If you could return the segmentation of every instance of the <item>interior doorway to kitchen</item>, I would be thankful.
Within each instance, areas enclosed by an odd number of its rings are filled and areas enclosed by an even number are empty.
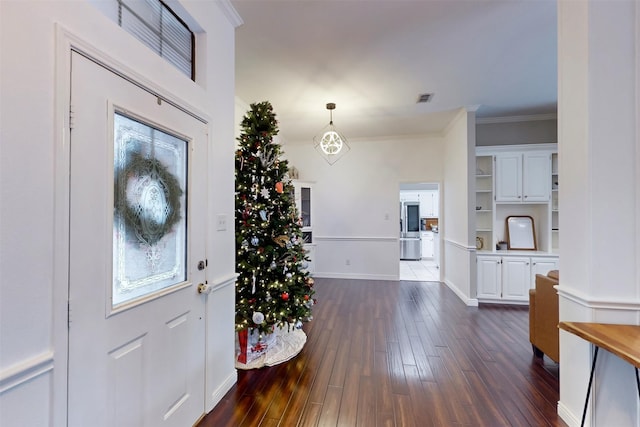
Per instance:
[[[423,182],[425,183],[401,183],[399,190],[399,224],[400,264],[399,273],[400,280],[425,281],[440,281],[440,192],[438,183]]]

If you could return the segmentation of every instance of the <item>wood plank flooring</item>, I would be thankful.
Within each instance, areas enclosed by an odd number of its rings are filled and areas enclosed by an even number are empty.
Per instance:
[[[289,362],[273,367],[239,372],[238,382],[197,427],[248,426],[276,427],[341,426],[371,427],[380,426],[410,427],[437,426],[566,426],[558,416],[556,407],[559,396],[558,365],[547,359],[538,359],[533,356],[528,336],[528,307],[483,305],[479,307],[466,307],[450,289],[438,282],[345,280],[317,278],[315,282],[318,304],[314,308],[314,320],[304,326],[308,340],[301,353]]]

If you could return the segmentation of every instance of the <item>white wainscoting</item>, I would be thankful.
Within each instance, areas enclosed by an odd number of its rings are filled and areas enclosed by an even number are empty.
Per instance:
[[[599,355],[594,381],[596,385],[592,390],[585,425],[589,426],[612,425],[640,425],[639,403],[632,365],[602,350]],[[580,425],[593,354],[593,346],[583,339],[564,331],[560,331],[560,351],[561,359],[560,382],[571,385],[561,389],[560,399],[558,403],[558,413],[569,426]],[[624,300],[611,298],[607,299],[591,297],[577,289],[559,284],[558,288],[561,321],[576,321],[625,324],[640,324],[640,300],[633,298]]]
[[[640,313],[640,299],[629,299],[621,300],[613,298],[609,299],[595,299],[580,291],[560,284],[556,288],[560,297],[562,297],[584,307],[600,311],[603,310],[615,312],[622,310],[623,311],[629,311],[635,313]]]
[[[347,236],[314,236],[314,241],[316,245],[315,258],[315,270],[314,277],[377,280],[399,280],[399,237],[369,237]]]
[[[207,363],[206,370],[207,379],[206,388],[206,411],[213,409],[222,399],[226,393],[237,381],[237,372],[235,368],[235,304],[235,283],[239,274],[236,273],[211,280],[212,291],[207,297],[206,359]]]
[[[50,392],[52,385],[52,377],[54,365],[54,353],[49,351],[30,358],[0,371],[0,426],[42,426],[49,425],[51,417],[51,399]]]
[[[475,297],[475,289],[472,289],[471,283],[472,275],[472,262],[475,262],[475,248],[449,239],[444,238],[444,256],[441,264],[444,274],[444,282],[467,306],[478,306],[478,301]],[[475,269],[473,269],[473,274],[475,277]]]

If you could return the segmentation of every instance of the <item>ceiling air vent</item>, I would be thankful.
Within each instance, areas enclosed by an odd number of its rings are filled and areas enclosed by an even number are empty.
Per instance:
[[[433,93],[423,93],[425,94],[420,94],[418,98],[417,103],[426,103],[431,101],[434,95]]]

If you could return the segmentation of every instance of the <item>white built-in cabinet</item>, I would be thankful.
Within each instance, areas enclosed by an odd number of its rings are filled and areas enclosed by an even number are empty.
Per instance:
[[[501,299],[502,293],[502,280],[501,257],[491,256],[482,256],[478,255],[476,259],[477,263],[477,297],[479,301],[486,300],[497,300]]]
[[[550,173],[551,165],[551,152],[547,151],[542,152],[500,153],[495,155],[495,202],[524,203],[550,203],[551,185],[551,177]]]
[[[531,257],[531,277],[532,289],[535,284],[535,276],[538,274],[546,275],[552,270],[558,270],[559,266],[559,259],[556,255],[552,257]]]
[[[516,146],[489,146],[477,147],[476,153],[475,190],[475,214],[476,247],[477,251],[494,251],[498,242],[507,241],[505,230],[506,217],[512,215],[522,215],[531,216],[534,220],[537,249],[543,252],[558,253],[559,233],[559,202],[558,193],[557,144],[531,144]]]
[[[315,256],[315,248],[316,246],[313,240],[313,223],[314,219],[313,212],[313,202],[312,198],[313,190],[313,184],[314,183],[296,180],[291,180],[294,188],[294,199],[302,224],[302,234],[305,242],[304,247],[310,260],[308,263],[307,270],[312,275],[315,271],[315,266],[314,262]]]
[[[493,191],[494,181],[494,176],[493,172],[494,168],[494,156],[490,154],[486,155],[477,155],[476,160],[476,196],[475,209],[476,231],[476,250],[491,250],[496,242],[493,241],[494,215],[495,200]]]
[[[525,253],[509,253],[505,251],[501,254],[497,253],[477,255],[477,297],[480,302],[527,304],[529,289],[535,288],[535,274],[546,274],[551,270],[558,269],[558,257],[554,255],[540,255],[530,256]]]
[[[478,256],[478,280],[477,284],[478,290],[477,295],[479,300],[515,302],[522,302],[528,300],[528,291],[530,287],[530,258],[519,256]]]
[[[559,216],[557,144],[533,144],[476,148],[475,190],[475,219],[477,266],[477,297],[479,301],[490,302],[528,303],[528,290],[534,286],[536,274],[547,274],[549,270],[558,269]],[[532,216],[534,223],[537,251],[514,251],[497,249],[498,243],[507,240],[505,221],[511,215]]]

